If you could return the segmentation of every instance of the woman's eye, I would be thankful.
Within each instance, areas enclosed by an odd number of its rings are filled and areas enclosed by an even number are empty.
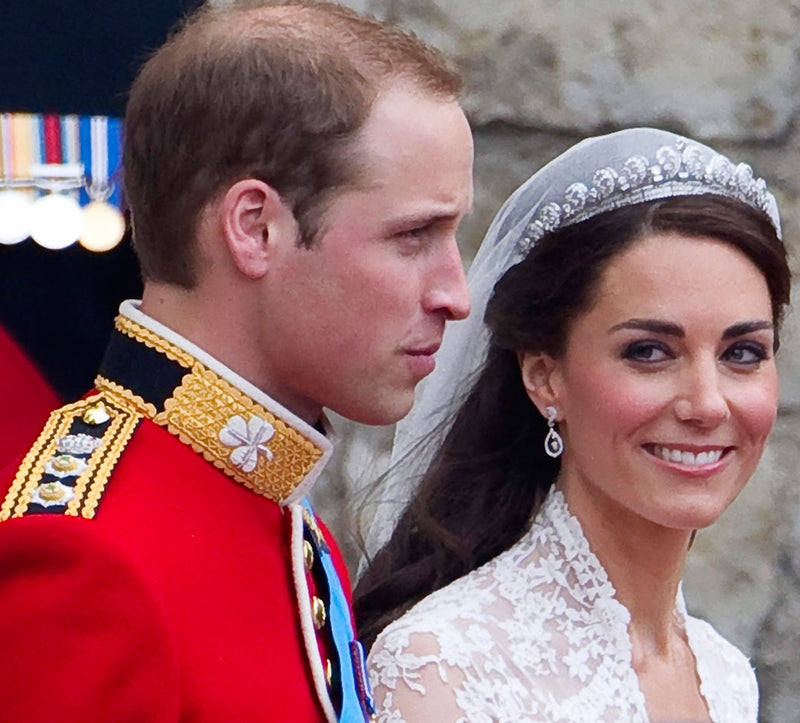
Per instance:
[[[664,345],[660,343],[651,341],[637,341],[626,346],[622,353],[622,357],[629,360],[648,363],[655,363],[674,358],[670,350]]]
[[[740,365],[754,365],[768,358],[766,350],[761,344],[752,342],[741,342],[733,345],[725,351],[722,357],[724,361],[728,361]]]

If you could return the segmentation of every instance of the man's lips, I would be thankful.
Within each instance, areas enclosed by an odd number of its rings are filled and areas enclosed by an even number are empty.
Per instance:
[[[429,344],[406,349],[405,352],[409,360],[409,364],[415,377],[420,379],[432,373],[435,368],[436,362],[434,356],[440,346],[440,342]]]
[[[416,347],[411,349],[407,349],[406,353],[412,356],[433,356],[438,350],[440,346],[440,343],[434,343],[429,345],[421,347]]]

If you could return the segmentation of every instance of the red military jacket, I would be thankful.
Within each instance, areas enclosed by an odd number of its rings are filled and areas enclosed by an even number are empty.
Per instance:
[[[59,403],[58,397],[31,360],[21,349],[4,328],[0,325],[0,468],[20,453],[35,439],[39,429],[51,410]]]
[[[203,352],[140,312],[134,302],[125,302],[92,395],[55,411],[19,468],[0,480],[0,713],[2,721],[109,721],[364,721],[370,714],[361,652],[353,637],[350,613],[336,574],[346,581],[346,571],[331,536],[317,522],[303,498],[329,456],[332,447],[325,438]]]

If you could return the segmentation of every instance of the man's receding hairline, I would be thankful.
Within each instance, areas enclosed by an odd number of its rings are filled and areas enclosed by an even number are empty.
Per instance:
[[[326,20],[329,24],[334,17],[316,8],[294,5],[276,5],[234,6],[207,6],[196,15],[189,18],[187,23],[177,29],[176,35],[187,35],[193,40],[223,40],[226,44],[240,40],[245,42],[262,39],[267,40],[273,37],[285,39],[288,31],[296,33],[294,40],[301,41],[305,38],[319,39],[327,36],[325,30]]]
[[[335,3],[319,3],[299,4],[291,0],[264,5],[257,0],[252,4],[241,2],[228,5],[205,6],[193,21],[177,31],[179,35],[188,30],[190,45],[212,42],[221,46],[233,47],[253,41],[274,39],[283,44],[289,36],[298,49],[305,45],[325,49],[347,59],[372,87],[378,92],[381,86],[397,81],[406,82],[424,94],[458,102],[461,91],[453,92],[434,88],[426,79],[427,73],[416,74],[413,63],[380,62],[386,59],[371,52],[376,43],[368,41],[353,30],[354,26],[374,24],[375,29],[392,29],[401,34],[409,34],[404,30]],[[387,47],[387,51],[394,56],[394,49]]]
[[[360,46],[364,44],[359,37],[346,32],[342,38],[341,31],[346,31],[351,23],[372,22],[371,18],[358,16],[354,11],[352,15],[337,12],[337,8],[347,10],[339,5],[325,3],[304,5],[289,2],[273,4],[237,4],[218,6],[207,6],[179,32],[189,29],[196,25],[201,33],[211,39],[223,38],[228,41],[269,39],[275,37],[285,41],[288,33],[295,42],[311,41],[321,41],[327,46],[344,52],[354,60],[363,60],[365,55]],[[332,40],[331,25],[339,32],[336,40]]]

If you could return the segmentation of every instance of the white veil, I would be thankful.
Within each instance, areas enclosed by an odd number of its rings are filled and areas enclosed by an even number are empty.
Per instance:
[[[485,360],[489,344],[489,332],[482,320],[495,283],[547,232],[579,222],[609,210],[662,198],[710,193],[735,198],[766,213],[781,236],[777,204],[761,178],[755,178],[749,164],[736,164],[707,146],[668,132],[649,128],[635,128],[583,140],[536,172],[508,198],[491,224],[468,273],[472,307],[467,320],[448,323],[435,371],[418,385],[413,410],[397,424],[389,471],[381,485],[372,523],[366,538],[366,552],[371,557],[387,542],[433,454],[442,441],[454,415],[469,392],[471,383]]]

